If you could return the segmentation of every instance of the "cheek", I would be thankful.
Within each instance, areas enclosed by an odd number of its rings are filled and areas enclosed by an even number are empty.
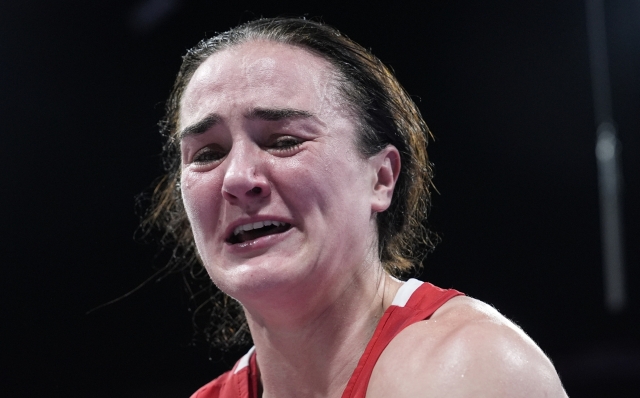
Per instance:
[[[331,194],[331,182],[327,179],[331,176],[324,162],[318,162],[317,157],[308,155],[290,158],[273,168],[272,177],[279,193],[285,202],[294,203],[296,205],[290,207],[304,214],[314,210],[323,210],[329,205],[328,200]]]
[[[306,156],[293,158],[279,166],[273,175],[278,177],[281,195],[298,204],[294,207],[305,213],[317,210],[323,213],[340,213],[346,211],[354,211],[356,206],[361,207],[366,194],[363,189],[365,174],[358,166],[357,160],[352,160],[343,153],[327,155],[327,153],[310,153]]]
[[[181,193],[186,213],[193,230],[194,236],[198,239],[201,235],[203,231],[212,230],[206,227],[211,223],[215,223],[218,218],[215,213],[218,211],[221,199],[220,179],[216,177],[214,173],[195,173],[183,172],[181,179]]]

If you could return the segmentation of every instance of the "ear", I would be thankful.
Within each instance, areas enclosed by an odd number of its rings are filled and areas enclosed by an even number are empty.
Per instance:
[[[376,171],[373,187],[372,204],[372,212],[378,213],[384,211],[390,206],[394,189],[400,172],[401,164],[399,151],[393,145],[389,145],[380,152],[372,156],[370,160]]]

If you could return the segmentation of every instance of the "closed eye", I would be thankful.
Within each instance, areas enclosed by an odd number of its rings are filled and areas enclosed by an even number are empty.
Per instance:
[[[268,148],[273,151],[282,152],[293,151],[297,149],[304,141],[298,138],[290,136],[279,136]]]
[[[192,163],[199,165],[205,165],[217,162],[221,160],[226,156],[226,152],[216,145],[217,146],[211,146],[205,147],[201,149],[194,155],[192,159]]]

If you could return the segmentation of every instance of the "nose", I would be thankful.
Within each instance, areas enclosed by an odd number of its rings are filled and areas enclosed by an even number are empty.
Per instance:
[[[222,186],[222,197],[231,204],[243,207],[250,211],[252,206],[259,204],[262,200],[270,195],[270,184],[262,169],[260,159],[260,154],[247,150],[243,150],[239,148],[233,148],[228,155],[228,166],[225,172],[224,179]]]

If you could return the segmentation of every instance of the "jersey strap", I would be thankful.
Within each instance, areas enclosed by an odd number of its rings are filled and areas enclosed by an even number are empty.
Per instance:
[[[412,324],[429,318],[439,308],[450,299],[463,293],[452,289],[441,289],[429,283],[419,281],[415,279],[409,279],[398,291],[390,307],[385,311],[366,348],[343,393],[342,398],[364,398],[374,366],[384,350],[394,337],[404,329]]]

